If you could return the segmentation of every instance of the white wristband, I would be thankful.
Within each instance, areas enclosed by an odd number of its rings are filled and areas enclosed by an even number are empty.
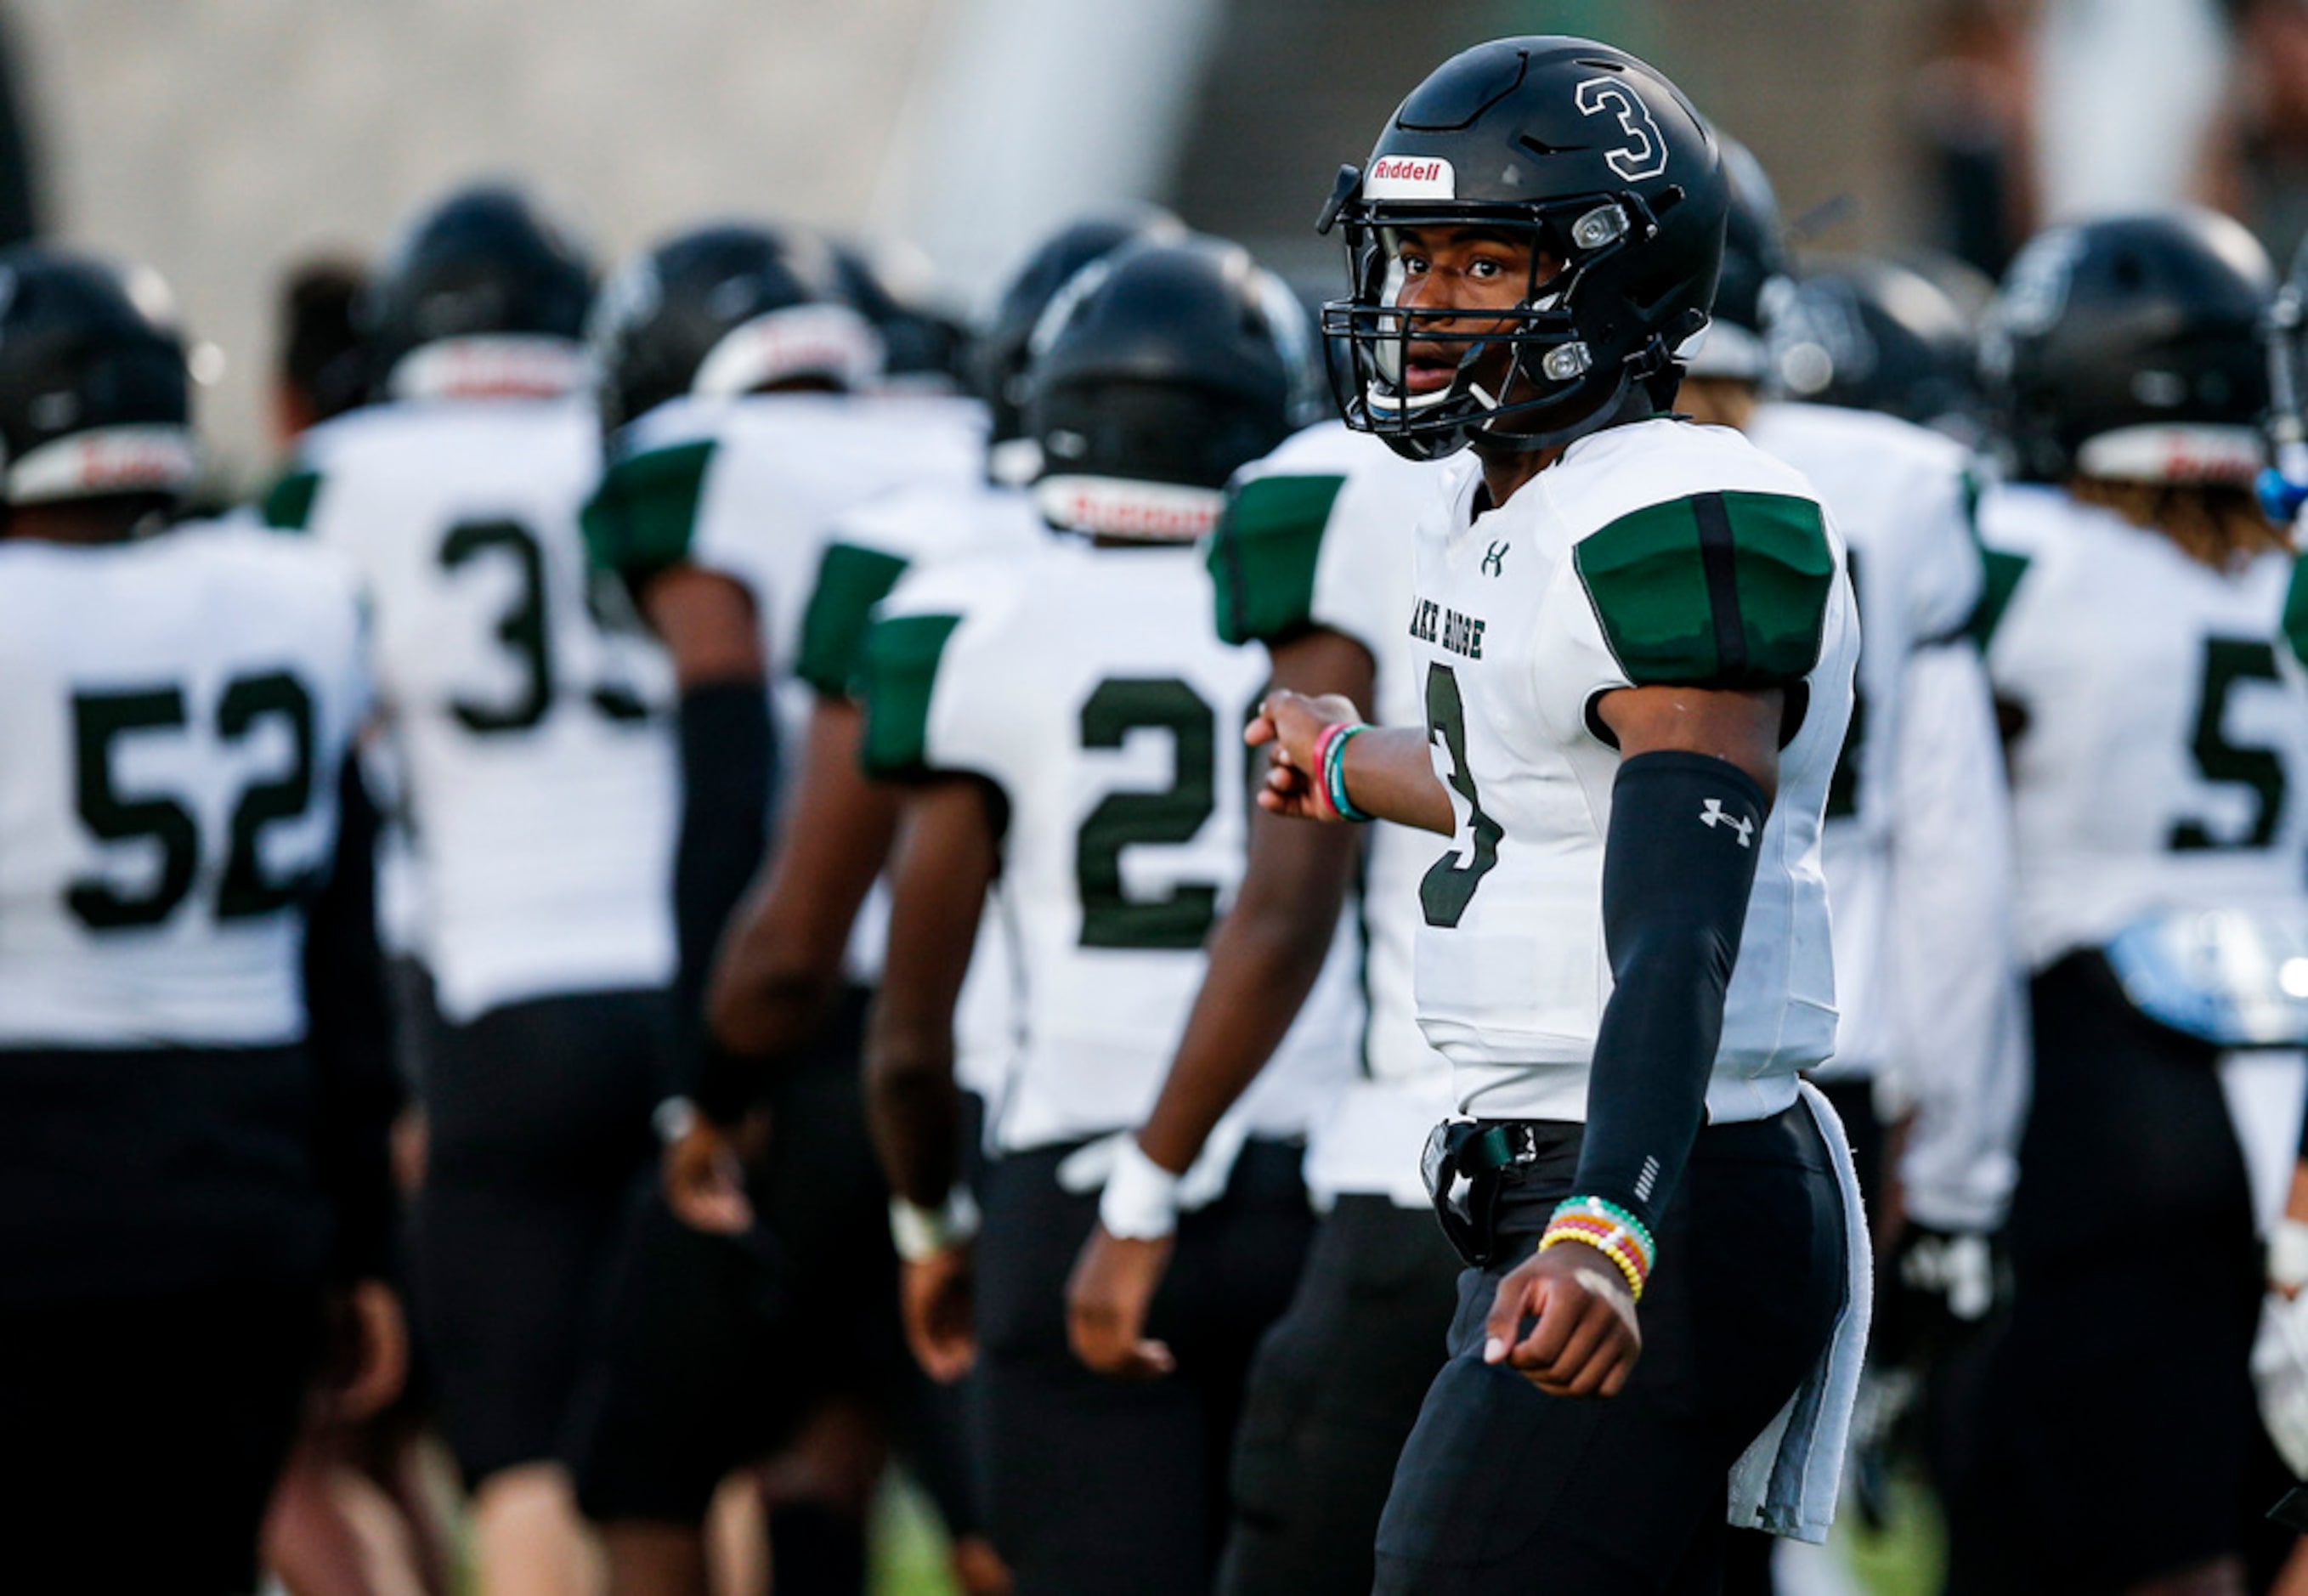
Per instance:
[[[700,1122],[700,1117],[692,1100],[683,1096],[668,1097],[656,1106],[651,1117],[651,1124],[661,1143],[670,1145],[685,1139]]]
[[[2269,1282],[2288,1292],[2296,1292],[2308,1284],[2308,1223],[2287,1217],[2278,1221],[2269,1239],[2267,1256],[2267,1272]]]
[[[893,1246],[900,1259],[916,1264],[974,1238],[979,1229],[980,1213],[966,1187],[955,1186],[940,1210],[925,1209],[894,1195],[890,1203],[890,1222]]]
[[[1177,1189],[1181,1177],[1161,1168],[1144,1153],[1134,1135],[1125,1136],[1103,1190],[1099,1206],[1099,1221],[1108,1233],[1121,1239],[1152,1240],[1167,1237],[1175,1231],[1177,1212]]]

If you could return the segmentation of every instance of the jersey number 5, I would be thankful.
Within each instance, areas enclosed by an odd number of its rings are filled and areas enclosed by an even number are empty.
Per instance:
[[[84,926],[99,931],[156,926],[168,918],[189,894],[198,872],[199,836],[194,816],[179,800],[165,796],[125,798],[114,783],[114,744],[127,736],[185,730],[189,721],[182,687],[75,694],[73,698],[77,811],[90,834],[106,843],[148,840],[158,846],[160,865],[150,891],[125,894],[106,880],[86,878],[67,887],[66,904]],[[312,800],[314,754],[314,712],[306,688],[288,672],[272,672],[233,679],[219,700],[217,733],[226,743],[240,742],[265,720],[278,720],[289,733],[292,752],[288,768],[277,777],[245,788],[231,814],[226,863],[218,887],[216,918],[228,921],[268,914],[297,902],[314,884],[309,873],[271,877],[264,869],[260,845],[265,827],[303,815]]]
[[[2231,694],[2241,680],[2279,681],[2274,648],[2267,641],[2207,638],[2202,694],[2191,751],[2202,775],[2211,784],[2244,786],[2253,793],[2256,806],[2252,824],[2243,836],[2218,838],[2200,818],[2175,822],[2169,834],[2169,848],[2175,851],[2267,848],[2275,837],[2286,799],[2286,773],[2278,755],[2268,748],[2235,745],[2228,741],[2223,728]]]
[[[1101,683],[1082,706],[1080,721],[1083,748],[1119,750],[1132,729],[1154,729],[1169,733],[1174,749],[1173,781],[1166,790],[1119,792],[1107,795],[1087,816],[1077,837],[1076,874],[1082,914],[1081,946],[1113,948],[1190,950],[1201,946],[1214,921],[1219,893],[1216,884],[1179,884],[1159,898],[1132,899],[1124,890],[1121,864],[1122,850],[1131,845],[1184,844],[1198,833],[1215,808],[1216,714],[1210,706],[1183,679],[1167,678],[1113,678]]]

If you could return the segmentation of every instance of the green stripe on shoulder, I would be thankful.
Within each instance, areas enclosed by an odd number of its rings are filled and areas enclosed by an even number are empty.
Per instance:
[[[581,516],[592,565],[629,578],[644,577],[684,559],[693,542],[705,476],[715,444],[709,439],[638,453],[609,466]]]
[[[259,513],[265,525],[279,531],[307,531],[309,521],[323,480],[320,472],[307,469],[292,469],[278,477],[259,500]]]
[[[1732,686],[1770,686],[1797,681],[1817,664],[1836,568],[1819,505],[1801,496],[1757,492],[1698,494],[1638,510],[1607,524],[1576,545],[1573,561],[1611,651],[1632,683]]]
[[[1966,630],[1981,650],[1987,649],[2030,562],[2027,556],[1982,546],[1985,576],[1981,600]],[[2295,568],[2294,591],[2296,596],[2300,586]],[[2287,602],[2286,619],[2289,625],[2292,611]]]
[[[866,712],[861,759],[869,775],[894,779],[923,775],[931,769],[927,742],[927,720],[937,672],[944,647],[960,617],[943,615],[910,615],[881,619],[870,627],[863,647],[859,676]]]
[[[2295,657],[2308,666],[2308,555],[2303,555],[2295,564],[2283,612],[2283,625],[2286,637]]]
[[[906,569],[909,562],[900,556],[849,544],[834,543],[824,551],[804,615],[797,670],[799,677],[824,694],[842,696],[854,689],[873,608],[885,597]]]
[[[1280,639],[1311,622],[1315,576],[1322,542],[1333,505],[1346,481],[1342,475],[1277,475],[1252,479],[1231,493],[1206,556],[1216,591],[1218,634],[1229,643]]]

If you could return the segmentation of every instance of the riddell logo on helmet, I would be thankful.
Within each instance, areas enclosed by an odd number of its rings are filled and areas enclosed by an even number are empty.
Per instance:
[[[1365,198],[1374,201],[1421,199],[1450,199],[1455,197],[1454,170],[1449,160],[1436,157],[1386,156],[1374,160],[1364,182]]]

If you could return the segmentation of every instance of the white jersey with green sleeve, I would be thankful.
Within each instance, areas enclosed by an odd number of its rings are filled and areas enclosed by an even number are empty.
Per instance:
[[[297,472],[276,489],[267,512],[341,555],[359,572],[373,617],[373,658],[384,728],[394,739],[418,874],[417,951],[432,973],[443,1014],[460,1024],[504,1004],[568,993],[664,985],[676,954],[667,883],[673,843],[675,778],[668,666],[651,643],[601,617],[592,602],[577,514],[599,472],[598,420],[589,403],[573,399],[418,400],[358,410],[306,434]]]
[[[1024,491],[979,480],[926,483],[878,497],[843,515],[834,525],[812,582],[799,631],[797,673],[820,695],[848,696],[857,692],[864,643],[876,608],[908,570],[965,558],[997,556],[1005,550],[1031,551],[1046,540],[1048,531]],[[988,912],[959,1001],[954,1022],[956,1077],[964,1089],[996,1104],[1013,1032],[1008,945]],[[847,961],[851,978],[868,984],[880,979],[887,928],[887,894],[878,882],[854,925]]]
[[[1414,724],[1424,715],[1402,618],[1410,611],[1415,526],[1456,469],[1449,463],[1408,462],[1379,440],[1331,421],[1307,429],[1238,473],[1209,550],[1219,635],[1232,643],[1279,642],[1312,627],[1333,631],[1364,646],[1375,668],[1373,720],[1382,725]],[[1449,1065],[1419,1031],[1412,982],[1419,880],[1432,856],[1425,838],[1402,828],[1377,824],[1366,835],[1358,904],[1368,1014],[1361,1074],[1313,1129],[1305,1169],[1311,1193],[1325,1206],[1341,1194],[1382,1195],[1408,1208],[1428,1205],[1418,1163],[1427,1131],[1452,1110]]]
[[[1141,1124],[1157,1094],[1203,978],[1206,941],[1243,870],[1252,770],[1239,733],[1268,676],[1263,650],[1227,646],[1210,634],[1212,591],[1198,550],[1183,545],[1105,548],[1053,536],[1034,550],[926,568],[901,580],[876,618],[865,650],[867,767],[888,778],[975,775],[997,793],[1004,827],[997,918],[1010,943],[1017,996],[1015,1035],[989,1143],[1011,1152],[1098,1137]],[[1265,1074],[1232,1112],[1234,1126],[1259,1134],[1301,1135],[1308,1129],[1309,1108],[1350,1076],[1362,1020],[1351,953],[1334,957]]]
[[[247,524],[186,524],[146,539],[90,547],[1,539],[0,545],[0,1047],[261,1047],[297,1042],[306,1036],[302,907],[328,875],[337,841],[339,773],[370,704],[357,583],[343,564],[308,544]]]
[[[1604,694],[1635,686],[1778,688],[1787,694],[1793,735],[1781,750],[1776,800],[1760,833],[1704,811],[1689,818],[1758,853],[1756,875],[1706,1104],[1717,1124],[1769,1117],[1796,1101],[1797,1074],[1832,1053],[1836,1018],[1832,948],[1820,842],[1830,779],[1846,734],[1859,638],[1839,537],[1804,477],[1730,430],[1660,418],[1611,427],[1580,440],[1499,508],[1476,515],[1479,474],[1468,471],[1419,529],[1411,628],[1435,772],[1451,793],[1458,828],[1423,876],[1416,989],[1425,1034],[1452,1063],[1458,1106],[1477,1117],[1584,1121],[1591,1052],[1612,983],[1602,925],[1602,867],[1620,755],[1594,711]]]
[[[1759,406],[1745,432],[1761,449],[1802,471],[1831,513],[1847,545],[1847,557],[1866,642],[1858,666],[1852,725],[1830,790],[1821,857],[1832,903],[1839,1024],[1835,1058],[1817,1074],[1825,1078],[1867,1075],[1905,1059],[1911,1050],[1899,1031],[1905,1009],[1894,989],[1899,964],[1893,945],[1900,913],[1894,867],[1907,666],[1917,650],[1959,638],[1979,605],[1985,575],[1971,513],[1976,489],[1969,452],[1938,433],[1889,417],[1845,408],[1769,401]],[[2000,988],[2010,974],[1993,945],[1932,949],[1991,988]],[[1975,881],[1974,889],[2008,906],[2008,884],[1999,875]],[[1942,871],[1971,870],[1997,850],[1943,859]],[[1986,1038],[1941,1037],[1933,1048],[1986,1046]]]
[[[745,590],[754,605],[786,747],[798,747],[810,694],[801,684],[805,621],[827,548],[841,518],[885,496],[926,485],[966,489],[984,476],[984,409],[973,401],[772,393],[725,398],[680,398],[650,410],[627,428],[585,519],[594,563],[633,578],[683,563],[727,576]]]
[[[2190,558],[2168,539],[2049,487],[1998,487],[1982,501],[1980,524],[1992,570],[1986,661],[1997,697],[2019,720],[2009,757],[2015,819],[2019,952],[2030,971],[2041,971],[2073,950],[2099,947],[2135,920],[2174,910],[2228,909],[2295,917],[2304,908],[2301,866],[2308,833],[2308,698],[2278,662],[2290,560],[2273,552],[2225,573]]]

